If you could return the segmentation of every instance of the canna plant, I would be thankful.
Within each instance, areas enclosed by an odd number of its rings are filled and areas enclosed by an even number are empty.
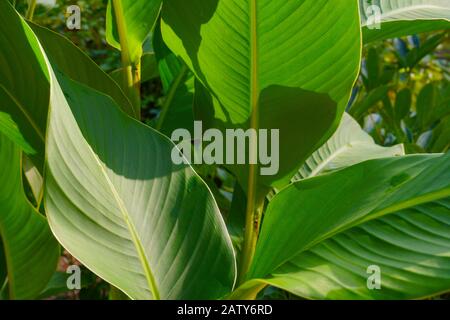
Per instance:
[[[363,44],[419,32],[449,29],[450,6],[447,0],[416,1],[234,0],[109,0],[106,15],[106,41],[121,52],[122,67],[108,76],[90,58],[66,38],[32,22],[32,13],[23,19],[9,1],[0,0],[0,212],[0,298],[29,299],[39,297],[54,273],[61,246],[115,289],[132,299],[254,299],[269,285],[308,299],[418,299],[450,291],[450,154],[405,155],[403,146],[379,147],[345,110],[359,72]],[[194,119],[225,133],[230,129],[279,129],[279,171],[273,175],[261,175],[260,164],[223,164],[236,180],[230,213],[225,218],[217,204],[218,198],[190,164],[175,164],[171,157],[175,145],[168,137],[175,128],[192,129]],[[152,127],[140,122],[141,83],[159,73],[166,96],[162,110]],[[381,271],[381,287],[373,291],[368,284],[368,270],[375,266]],[[371,29],[369,6],[379,7],[379,29]],[[256,141],[250,138],[248,148],[237,152],[255,153]]]

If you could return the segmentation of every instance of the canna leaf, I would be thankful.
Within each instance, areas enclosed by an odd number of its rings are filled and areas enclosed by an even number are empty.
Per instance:
[[[0,132],[9,138],[26,152],[41,172],[44,164],[45,135],[49,100],[49,76],[40,45],[35,36],[28,30],[25,22],[18,18],[18,14],[8,1],[0,1],[0,18],[2,22],[0,26]]]
[[[268,284],[282,288],[297,295],[312,299],[422,299],[448,291],[450,284],[450,240],[449,236],[450,224],[450,199],[446,198],[396,212],[390,215],[364,223],[334,236],[324,241],[296,257],[276,270],[271,278],[267,280]],[[374,273],[379,271],[379,288],[370,287],[367,283],[374,285],[370,278]]]
[[[245,165],[230,167],[237,176],[241,185],[247,190],[248,180],[257,181],[260,188],[279,187],[287,184],[303,161],[332,135],[338,124],[349,98],[360,62],[360,31],[358,5],[356,1],[340,1],[336,2],[311,0],[280,2],[266,0],[258,1],[253,0],[241,1],[221,0],[207,1],[196,0],[190,1],[175,0],[164,2],[162,12],[162,31],[164,40],[170,49],[183,59],[199,80],[196,90],[196,103],[205,126],[222,129],[249,128],[280,129],[280,166],[277,174],[266,176],[260,175],[255,179],[253,173],[249,179],[250,168]]]
[[[405,153],[402,145],[397,145],[390,147],[383,147],[376,144],[371,136],[365,132],[355,120],[345,112],[341,122],[337,130],[331,138],[308,158],[293,180],[295,181],[319,175],[327,172],[345,168],[367,160],[404,155]]]
[[[37,297],[44,288],[56,269],[56,265],[59,257],[59,246],[52,234],[45,218],[29,203],[23,190],[21,170],[21,150],[12,142],[0,133],[0,236],[3,240],[4,252],[7,264],[7,270],[9,294],[9,299],[31,299]],[[2,278],[0,291],[5,283]]]
[[[160,73],[163,89],[166,96],[162,109],[156,123],[156,129],[169,136],[171,135],[173,131],[180,128],[184,128],[188,130],[192,133],[194,120],[193,106],[194,88],[194,77],[187,67],[165,44],[161,34],[160,23],[158,23],[155,29],[153,41],[153,45]]]
[[[382,217],[388,214],[413,207],[450,196],[450,153],[442,156],[434,155],[412,156],[370,160],[330,174],[297,182],[284,189],[273,198],[267,209],[249,278],[265,277],[285,263],[289,263],[294,257],[331,236],[367,221]]]
[[[101,69],[97,66],[95,62],[69,40],[65,37],[46,28],[37,25],[31,22],[28,22],[30,26],[44,48],[45,52],[53,67],[58,69],[72,79],[76,81],[80,82],[113,98],[126,113],[133,115],[133,108],[130,102],[118,85]]]
[[[66,78],[60,74],[57,79],[52,79],[52,104],[49,121],[45,193],[45,205],[51,228],[59,240],[69,252],[95,273],[134,299],[209,299],[219,298],[232,290],[235,274],[235,259],[230,239],[226,232],[226,228],[211,192],[190,166],[172,164],[171,155],[174,145],[165,137],[122,113],[110,98]]]

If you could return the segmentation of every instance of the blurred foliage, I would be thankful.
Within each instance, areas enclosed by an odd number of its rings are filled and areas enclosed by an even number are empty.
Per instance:
[[[407,153],[444,152],[450,148],[450,33],[446,31],[381,42],[365,48],[361,73],[353,94],[352,100],[349,106],[349,111],[373,136],[377,143],[384,145],[391,145],[404,142]]]

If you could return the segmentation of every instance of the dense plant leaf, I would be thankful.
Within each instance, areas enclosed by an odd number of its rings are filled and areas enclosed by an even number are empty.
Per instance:
[[[259,184],[264,186],[283,185],[289,181],[304,159],[329,138],[337,126],[348,100],[360,63],[360,28],[356,1],[341,1],[337,2],[310,0],[279,2],[265,0],[259,1],[249,0],[240,2],[223,0],[206,1],[196,0],[192,1],[175,0],[164,2],[162,12],[162,31],[165,42],[174,53],[181,56],[197,77],[211,95],[210,99],[196,99],[202,110],[202,119],[208,127],[222,128],[250,128],[280,129],[280,169],[277,175],[258,177]],[[246,190],[248,167],[231,167]]]
[[[355,120],[345,112],[340,125],[332,137],[321,147],[310,156],[294,178],[294,180],[304,179],[309,177],[313,177],[319,174],[347,167],[368,160],[387,157],[404,155],[404,149],[402,145],[398,145],[390,147],[383,147],[376,144],[371,136],[365,132]]]
[[[162,38],[160,27],[160,23],[158,23],[155,29],[153,41],[153,45],[158,65],[160,75],[164,92],[166,96],[161,112],[156,123],[156,129],[170,137],[173,131],[180,128],[184,128],[192,132],[194,120],[193,107],[194,85],[194,77],[187,67],[165,44]]]
[[[36,297],[46,285],[56,268],[56,264],[59,256],[59,246],[51,233],[45,217],[35,210],[26,198],[22,185],[21,164],[21,151],[17,146],[3,135],[0,136],[0,234],[4,244],[8,275],[9,299],[27,299]]]
[[[124,20],[128,48],[130,56],[132,62],[137,63],[139,62],[143,53],[142,46],[147,36],[153,28],[160,11],[162,0],[109,0],[108,3],[106,18],[106,39],[110,45],[120,50],[121,50],[120,40],[116,17],[113,4],[114,1],[121,1],[123,11],[121,14]]]
[[[52,83],[52,105],[50,114],[47,151],[46,210],[52,230],[65,248],[90,269],[134,299],[175,299],[218,298],[232,290],[235,274],[235,263],[232,245],[214,199],[206,185],[196,174],[190,166],[174,165],[171,159],[171,152],[174,146],[168,139],[142,124],[124,115],[109,98],[60,75]]]
[[[43,47],[48,58],[54,68],[57,68],[67,76],[76,81],[80,82],[113,98],[126,113],[133,115],[133,108],[130,102],[118,85],[82,51],[69,40],[63,36],[56,33],[48,29],[29,22],[29,24],[38,38]]]
[[[417,33],[448,29],[450,28],[450,7],[447,0],[392,0],[388,1],[382,0],[359,0],[362,21],[364,43],[404,36]],[[368,28],[368,17],[372,16],[376,13],[369,8],[374,5],[378,7],[381,12],[380,23],[380,29],[372,28]]]
[[[0,26],[0,131],[17,144],[29,155],[38,168],[42,171],[44,160],[44,148],[45,132],[49,99],[49,89],[48,70],[40,50],[40,45],[23,20],[19,19],[18,14],[7,1],[0,1],[0,18],[2,22]]]
[[[251,272],[251,277],[263,277],[269,274],[284,263],[288,262],[301,252],[337,233],[371,219],[438,199],[450,196],[450,154],[442,156],[431,155],[402,157],[370,160],[330,174],[299,181],[284,189],[273,198],[267,209]]]
[[[419,299],[445,292],[450,288],[450,200],[446,198],[400,211],[390,215],[368,222],[336,235],[294,258],[275,271],[267,283],[284,289],[301,296],[314,299]],[[369,289],[367,284],[373,267],[380,271],[380,289]]]

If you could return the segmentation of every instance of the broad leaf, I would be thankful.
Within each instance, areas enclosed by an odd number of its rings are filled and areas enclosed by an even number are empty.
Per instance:
[[[318,245],[294,258],[275,271],[265,283],[285,289],[297,295],[313,299],[417,299],[424,298],[448,291],[450,287],[450,199],[448,198],[410,208],[360,225],[322,242]],[[373,276],[375,272],[379,272],[379,288],[374,287]]]
[[[25,22],[19,18],[18,14],[7,1],[0,1],[0,50],[0,131],[22,148],[30,157],[40,170],[42,170],[44,161],[44,148],[45,132],[49,99],[49,89],[48,70],[40,50],[40,45],[35,37],[29,30]]]
[[[121,40],[119,35],[118,22],[116,18],[114,2],[121,2],[122,11],[119,13],[123,19],[123,21],[125,28],[125,36],[127,40],[127,47],[132,62],[137,63],[139,62],[143,52],[142,50],[142,46],[147,36],[153,28],[160,11],[162,0],[109,0],[108,3],[106,18],[106,39],[110,45],[122,51]]]
[[[165,42],[174,53],[181,57],[195,74],[206,92],[206,99],[197,99],[205,126],[223,129],[246,128],[280,129],[280,170],[276,175],[262,176],[252,180],[258,180],[261,186],[281,186],[289,182],[303,160],[330,137],[337,126],[347,103],[359,67],[361,45],[358,6],[357,1],[340,1],[308,0],[279,2],[268,0],[257,1],[253,0],[242,1],[220,0],[207,1],[197,0],[190,1],[174,0],[164,2],[162,12],[162,31]],[[245,190],[249,171],[256,171],[244,166],[231,166]]]
[[[251,277],[264,277],[273,272],[281,265],[290,261],[300,253],[337,233],[364,222],[387,214],[435,200],[450,196],[450,154],[442,156],[431,155],[402,157],[370,160],[330,174],[299,181],[284,189],[273,198],[267,209],[251,270]]]
[[[225,225],[212,195],[207,187],[190,166],[172,164],[171,155],[174,145],[164,136],[123,114],[112,100],[101,94],[59,75],[58,80],[52,79],[52,102],[49,123],[46,172],[47,172],[45,205],[51,228],[65,248],[91,270],[121,290],[133,299],[186,299],[219,298],[232,290],[235,274],[235,262],[233,250]]]
[[[130,102],[118,85],[101,69],[97,66],[95,62],[69,40],[63,36],[56,33],[48,29],[29,22],[29,24],[38,38],[44,49],[48,58],[53,66],[74,80],[80,82],[113,98],[127,114],[133,115],[133,108]]]
[[[28,299],[36,297],[46,285],[55,270],[59,254],[59,247],[51,232],[45,217],[35,210],[28,201],[23,190],[21,168],[21,150],[5,136],[0,134],[0,237],[2,238],[7,265],[9,295],[9,299]],[[0,290],[5,282],[1,281]]]
[[[370,0],[360,0],[360,7],[363,31],[363,37],[364,43],[409,35],[424,32],[448,29],[450,28],[450,6],[448,0]],[[380,12],[379,21],[379,28],[371,23],[378,22],[374,15]]]
[[[160,23],[158,23],[154,33],[153,44],[161,78],[163,89],[166,96],[164,102],[161,112],[156,122],[155,128],[170,137],[173,131],[180,128],[184,128],[193,133],[194,116],[193,109],[194,83],[194,77],[185,64],[173,53],[170,50],[165,44],[161,36]]]
[[[310,156],[294,178],[294,180],[298,180],[316,176],[323,173],[348,167],[361,162],[373,159],[405,155],[403,145],[398,145],[390,147],[383,147],[376,144],[371,136],[365,132],[355,120],[349,115],[345,113],[343,118],[339,127],[332,137],[321,147]]]

